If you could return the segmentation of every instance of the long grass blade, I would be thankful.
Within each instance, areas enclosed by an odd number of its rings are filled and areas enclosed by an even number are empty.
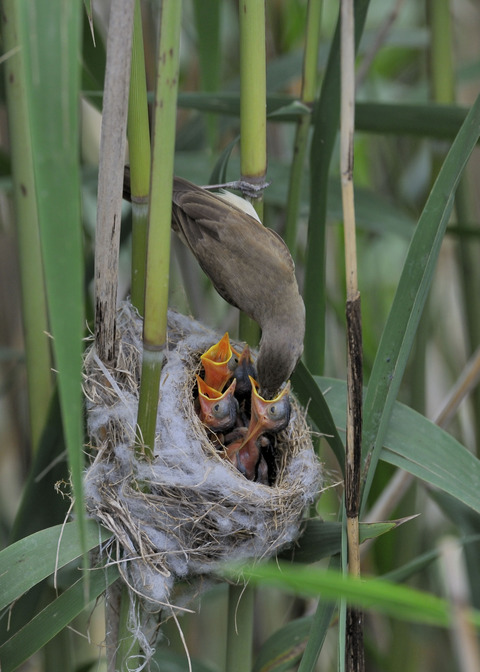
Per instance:
[[[76,523],[67,523],[42,530],[15,543],[0,552],[0,610],[19,598],[28,590],[58,569],[82,555],[83,551]],[[85,539],[86,549],[90,550],[109,538],[112,534],[100,528],[94,521],[88,521],[85,527],[86,534]]]
[[[26,84],[25,57],[20,41],[19,5],[15,1],[7,0],[3,3],[2,22],[2,33],[5,51],[11,55],[6,62],[5,84],[7,96],[13,184],[13,193],[15,205],[22,292],[22,314],[24,330],[29,406],[31,444],[33,452],[38,448],[46,421],[53,388],[51,352],[48,337],[48,315],[35,188],[31,136],[29,130],[29,109]]]
[[[85,600],[84,583],[82,578],[75,582],[55,600],[46,607],[18,632],[0,647],[0,657],[2,661],[2,672],[11,672],[18,667],[62,630],[94,600],[102,594],[108,586],[118,578],[118,570],[116,566],[112,566],[104,570],[100,570],[92,574],[89,584],[90,589],[88,602]]]
[[[402,274],[375,359],[364,404],[363,454],[364,464],[368,462],[368,473],[364,476],[365,481],[362,503],[364,509],[387,430],[390,417],[426,298],[430,287],[441,244],[452,208],[455,191],[465,166],[480,134],[480,97],[471,110],[450,150],[427,201],[410,245]]]
[[[380,455],[381,459],[405,470],[432,485],[451,495],[480,514],[480,500],[478,496],[478,484],[480,480],[480,461],[453,437],[429,420],[412,409],[395,401]],[[327,398],[334,422],[343,433],[345,425],[345,404],[346,386],[345,382],[328,378],[315,378],[320,386],[329,390]]]
[[[79,53],[81,44],[82,4],[63,0],[44,1],[38,3],[22,2],[22,46],[25,56],[35,181],[50,325],[58,386],[63,427],[71,471],[80,528],[84,530],[82,473],[83,465],[83,407],[81,387],[82,343],[84,328],[83,262],[82,227],[80,207],[79,133],[80,79]]]

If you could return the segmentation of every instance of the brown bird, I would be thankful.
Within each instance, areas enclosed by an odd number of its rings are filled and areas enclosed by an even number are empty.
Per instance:
[[[228,332],[226,332],[220,341],[209,348],[200,358],[205,372],[204,379],[207,385],[221,392],[228,381],[232,376],[238,360],[238,354],[233,352],[230,344]]]
[[[260,221],[239,206],[243,199],[237,197],[211,193],[181,178],[174,178],[173,187],[172,226],[192,251],[201,267],[210,279],[218,293],[230,304],[237,307],[258,323],[262,331],[258,358],[256,364],[261,393],[265,399],[272,397],[284,381],[288,380],[302,353],[305,327],[305,310],[295,277],[293,260],[284,242],[277,233],[263,226]]]
[[[206,384],[204,380],[197,376],[200,409],[199,416],[204,425],[214,432],[227,432],[233,428],[236,422],[238,409],[238,402],[235,398],[235,393],[236,381],[234,380],[224,393],[220,393],[216,390]]]

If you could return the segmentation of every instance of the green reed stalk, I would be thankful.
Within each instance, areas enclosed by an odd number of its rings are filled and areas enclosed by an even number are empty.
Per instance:
[[[31,139],[27,130],[29,126],[29,116],[26,92],[24,53],[20,46],[19,6],[14,0],[5,0],[3,7],[2,33],[4,49],[7,59],[5,63],[5,83],[7,99],[13,182],[13,190],[18,240],[22,296],[22,312],[24,332],[30,423],[31,450],[36,451],[47,417],[53,389],[51,368],[52,364],[49,339],[46,335],[48,331],[48,317],[34,180]]]
[[[175,138],[177,93],[178,89],[180,29],[182,4],[179,0],[163,0],[161,11],[161,24],[157,60],[157,78],[156,83],[151,182],[149,214],[145,294],[145,315],[143,333],[143,361],[138,414],[137,453],[152,459],[153,455],[160,377],[167,332],[167,321],[170,253],[171,202]]]
[[[311,114],[306,114],[301,116],[297,125],[293,151],[293,157],[289,183],[286,216],[285,241],[295,259],[297,232],[297,222],[300,205],[302,177],[304,170],[305,156],[307,148],[311,121]],[[309,0],[307,9],[306,36],[302,78],[301,102],[311,110],[315,99],[317,87],[318,53],[320,39],[321,19],[323,4],[322,0]]]
[[[240,87],[241,171],[242,179],[254,186],[260,186],[264,183],[267,167],[266,132],[266,57],[265,34],[265,3],[258,0],[242,0],[239,4],[240,52]],[[253,644],[254,590],[244,585],[230,585],[229,590],[229,602],[227,628],[227,645],[226,672],[250,672]],[[257,324],[241,313],[240,320],[240,337],[251,344],[258,342],[259,331]],[[261,220],[263,217],[263,201],[261,196],[254,200],[254,206]]]
[[[265,3],[259,0],[242,0],[239,4],[240,52],[240,150],[241,178],[255,187],[264,183],[267,167],[266,138],[266,64],[265,29]],[[259,328],[248,316],[240,315],[240,337],[251,344],[257,343],[259,338]],[[263,214],[262,196],[260,196],[254,200],[254,206],[262,220]]]
[[[135,4],[130,87],[129,92],[128,124],[127,129],[129,144],[130,174],[130,181],[132,204],[132,248],[131,271],[131,297],[132,303],[143,317],[144,313],[145,279],[148,221],[148,200],[150,184],[150,165],[151,161],[150,136],[147,101],[147,94],[140,1],[136,0]]]

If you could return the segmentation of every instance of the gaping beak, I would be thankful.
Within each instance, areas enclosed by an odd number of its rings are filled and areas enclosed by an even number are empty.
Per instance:
[[[205,381],[207,385],[221,392],[226,384],[233,374],[231,367],[231,361],[233,354],[227,331],[220,341],[212,346],[201,356],[201,360],[205,373]]]

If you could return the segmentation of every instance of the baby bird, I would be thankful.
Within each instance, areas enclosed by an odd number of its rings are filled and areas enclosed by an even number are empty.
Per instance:
[[[251,417],[245,442],[262,434],[267,432],[276,433],[286,428],[290,419],[291,408],[289,397],[290,385],[289,381],[282,391],[273,400],[266,400],[257,391],[259,385],[250,375],[250,380],[252,387],[251,410]]]
[[[205,426],[213,432],[227,432],[235,426],[239,406],[235,396],[236,381],[234,380],[224,393],[219,392],[205,383],[203,379],[197,376],[198,392],[198,396],[200,407],[199,417]]]
[[[226,452],[227,457],[232,463],[248,480],[256,481],[268,486],[268,468],[265,460],[262,455],[257,442],[255,438],[247,439],[248,429],[245,427],[238,427],[232,431],[228,437],[225,437],[227,443]]]

